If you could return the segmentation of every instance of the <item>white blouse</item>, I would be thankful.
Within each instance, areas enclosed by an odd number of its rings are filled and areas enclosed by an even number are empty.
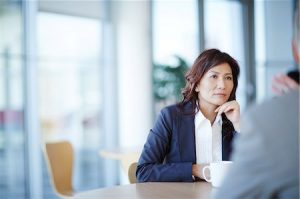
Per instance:
[[[210,122],[207,118],[204,117],[204,116],[200,110],[199,110],[195,116],[195,121],[194,119],[195,127],[195,131],[196,153],[196,160],[197,164],[208,163],[216,161],[221,161],[222,159],[222,119],[221,115],[217,115],[217,116],[212,126]]]

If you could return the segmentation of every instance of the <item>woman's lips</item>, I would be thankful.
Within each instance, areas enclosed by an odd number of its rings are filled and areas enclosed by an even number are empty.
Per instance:
[[[224,97],[227,95],[223,93],[217,93],[213,95],[216,95],[214,96]]]

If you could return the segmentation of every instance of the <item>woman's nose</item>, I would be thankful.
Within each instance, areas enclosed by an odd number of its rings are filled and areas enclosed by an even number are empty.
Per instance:
[[[220,89],[224,89],[225,87],[225,83],[223,79],[219,79],[217,83],[217,87]]]

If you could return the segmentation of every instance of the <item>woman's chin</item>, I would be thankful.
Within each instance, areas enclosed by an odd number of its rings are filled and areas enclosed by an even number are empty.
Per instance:
[[[220,106],[227,102],[228,101],[222,100],[217,100],[219,101],[215,101],[214,104],[218,106]]]

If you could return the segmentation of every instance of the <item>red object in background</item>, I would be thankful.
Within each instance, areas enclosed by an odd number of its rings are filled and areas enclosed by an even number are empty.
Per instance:
[[[22,125],[23,121],[23,110],[0,110],[0,127],[9,126],[18,126]]]

